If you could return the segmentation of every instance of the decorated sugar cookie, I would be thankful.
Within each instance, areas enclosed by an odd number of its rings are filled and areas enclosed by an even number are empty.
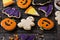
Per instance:
[[[49,5],[41,6],[37,9],[45,13],[45,16],[48,17],[51,13],[53,9],[53,5],[51,4],[47,4]]]
[[[5,18],[5,19],[1,21],[1,25],[5,30],[10,31],[14,30],[16,27],[16,22],[14,20],[7,18]]]
[[[10,5],[14,3],[14,1],[12,0],[3,0],[3,7],[9,6]]]
[[[21,40],[34,40],[35,39],[35,35],[33,35],[21,34],[20,38],[21,36]]]
[[[36,10],[31,6],[25,11],[25,15],[26,14],[37,16],[40,16]]]
[[[32,0],[17,0],[17,3],[18,7],[25,9],[26,8],[30,5]]]
[[[17,24],[19,28],[22,28],[26,30],[31,30],[31,27],[35,25],[34,20],[35,19],[31,16],[27,17],[27,19],[22,19],[21,22],[20,22]]]
[[[5,14],[9,17],[20,18],[21,16],[21,12],[17,9],[13,7],[14,8],[8,7],[1,12]]]
[[[57,9],[60,10],[60,0],[54,0],[54,4]]]
[[[47,18],[41,18],[40,20],[39,18],[38,25],[41,29],[49,30],[53,28],[54,26],[54,22]]]
[[[42,0],[44,1],[40,0],[32,0],[32,4],[35,5],[44,5],[51,2],[51,0]]]
[[[60,11],[56,11],[55,14],[56,15],[55,19],[58,23],[60,26]]]

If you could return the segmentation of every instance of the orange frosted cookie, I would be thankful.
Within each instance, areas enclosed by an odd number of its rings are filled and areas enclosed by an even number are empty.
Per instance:
[[[16,22],[14,20],[7,18],[5,18],[5,19],[1,21],[1,25],[5,30],[10,31],[11,31],[16,28]]]
[[[54,26],[54,22],[51,20],[47,18],[41,18],[40,20],[39,18],[38,25],[39,27],[43,29],[48,30],[52,29]]]

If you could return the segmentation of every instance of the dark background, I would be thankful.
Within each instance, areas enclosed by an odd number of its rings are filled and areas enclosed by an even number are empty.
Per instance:
[[[52,13],[48,18],[54,21],[55,25],[54,28],[48,31],[44,30],[45,31],[41,31],[38,26],[37,23],[37,22],[40,18],[45,17],[44,13],[38,10],[38,7],[40,6],[35,5],[35,6],[31,4],[30,6],[32,6],[37,10],[40,15],[39,17],[33,16],[35,19],[35,21],[36,25],[33,27],[31,31],[26,31],[23,29],[21,29],[17,27],[16,28],[14,31],[9,32],[5,30],[0,26],[0,40],[2,40],[2,37],[5,36],[5,40],[9,40],[8,39],[9,36],[13,36],[15,34],[19,34],[17,35],[23,34],[33,35],[32,34],[36,35],[37,39],[36,37],[36,40],[60,40],[60,26],[58,26],[57,22],[55,20],[55,11],[58,10],[54,8],[56,7],[53,7],[53,9]],[[27,9],[22,9],[18,7],[16,3],[13,3],[15,4],[8,6],[10,7],[14,7],[21,11],[21,15],[22,14],[20,19],[18,19],[14,18],[17,23],[20,22],[20,21],[22,18],[26,18],[31,15],[28,15],[24,14],[24,11]],[[0,0],[0,14],[1,18],[0,16],[0,21],[4,19],[5,18],[7,18],[7,15],[3,14],[2,11],[4,8],[2,4],[2,0]],[[53,2],[51,2],[53,6],[54,6],[54,0],[51,1]],[[39,36],[44,36],[42,37]],[[42,0],[42,1],[43,1],[44,0]]]

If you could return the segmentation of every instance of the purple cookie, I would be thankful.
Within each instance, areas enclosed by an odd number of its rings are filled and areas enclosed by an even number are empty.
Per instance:
[[[21,14],[18,9],[9,7],[5,9],[3,11],[1,11],[9,17],[20,18],[21,16]]]
[[[51,13],[53,9],[53,5],[51,4],[50,4],[46,6],[42,6],[37,9],[40,10],[44,12],[46,17],[48,17]]]
[[[31,35],[24,34],[20,35],[21,39],[22,40],[33,40],[35,37],[35,35]]]

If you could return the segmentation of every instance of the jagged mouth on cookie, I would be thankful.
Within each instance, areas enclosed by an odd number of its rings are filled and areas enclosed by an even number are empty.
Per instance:
[[[8,26],[9,26],[11,25],[6,22],[4,23]]]

